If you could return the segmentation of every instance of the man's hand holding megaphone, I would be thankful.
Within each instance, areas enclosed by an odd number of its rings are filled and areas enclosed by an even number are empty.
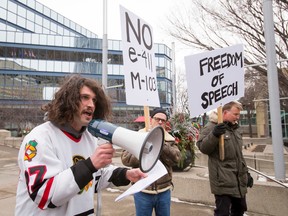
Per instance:
[[[107,142],[107,143],[100,145],[99,146],[91,156],[90,158],[93,165],[97,170],[106,166],[112,163],[112,159],[114,155],[115,150],[111,144]]]

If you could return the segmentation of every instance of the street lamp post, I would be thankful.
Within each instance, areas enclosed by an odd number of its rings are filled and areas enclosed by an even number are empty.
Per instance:
[[[276,65],[276,60],[275,39],[274,30],[273,15],[272,0],[263,0],[264,27],[264,31],[266,47],[267,74],[268,80],[269,97],[270,113],[271,119],[272,139],[274,159],[274,163],[275,177],[278,180],[285,180],[285,167],[283,145],[281,122],[280,111],[279,86],[278,81],[278,77]]]

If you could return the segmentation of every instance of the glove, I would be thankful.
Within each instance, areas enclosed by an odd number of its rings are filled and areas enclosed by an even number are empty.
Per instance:
[[[247,187],[253,188],[252,187],[254,182],[253,178],[249,172],[247,174],[248,181],[247,182]]]
[[[218,124],[214,127],[213,132],[212,132],[214,136],[219,137],[226,132],[226,124],[224,123],[220,123]]]

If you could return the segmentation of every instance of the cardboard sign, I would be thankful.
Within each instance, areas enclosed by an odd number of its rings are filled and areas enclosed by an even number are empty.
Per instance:
[[[185,62],[188,91],[188,98],[190,114],[191,117],[195,117],[218,107],[233,100],[239,99],[239,98],[244,96],[244,62],[243,45],[239,44],[225,48],[185,57]]]
[[[128,10],[121,6],[120,7],[121,22],[122,36],[122,44],[124,68],[124,72],[126,96],[126,103],[129,105],[133,105],[150,106],[159,107],[160,105],[158,92],[156,71],[152,28],[151,26]]]

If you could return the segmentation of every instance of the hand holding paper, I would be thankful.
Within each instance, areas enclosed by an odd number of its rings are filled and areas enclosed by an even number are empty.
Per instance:
[[[162,162],[158,160],[158,161],[151,171],[150,170],[147,174],[149,175],[147,177],[142,179],[138,181],[123,193],[115,199],[115,201],[119,201],[123,199],[128,196],[138,192],[146,188],[155,181],[163,176],[167,173],[167,171],[165,167],[162,163]]]

